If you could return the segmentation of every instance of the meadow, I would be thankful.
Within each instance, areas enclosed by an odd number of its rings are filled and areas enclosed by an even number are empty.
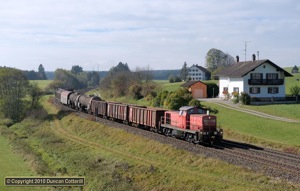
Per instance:
[[[293,74],[292,73],[293,77],[289,77],[285,78],[286,90],[286,94],[290,95],[291,94],[290,89],[292,86],[297,85],[300,87],[300,73],[295,73],[297,74]],[[290,73],[291,73],[292,68],[290,67],[288,68],[283,68]]]
[[[37,83],[38,84],[38,88],[39,87],[43,90],[45,90],[47,87],[52,81],[53,80],[30,80],[30,83]]]

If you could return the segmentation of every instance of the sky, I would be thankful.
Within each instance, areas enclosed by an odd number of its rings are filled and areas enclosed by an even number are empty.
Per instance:
[[[189,67],[194,64],[205,66],[205,56],[210,49],[215,48],[229,54],[234,57],[240,55],[240,61],[250,60],[252,54],[259,52],[259,59],[268,59],[281,67],[300,66],[300,0],[294,0],[171,0],[67,0],[0,0],[0,66],[12,67],[24,70],[33,70],[37,71],[39,64],[43,65],[46,71],[54,71],[58,68],[69,69],[74,65],[80,65],[85,71],[96,70],[108,70],[120,62],[127,63],[132,71],[138,68],[149,68],[153,70],[174,69],[181,69],[185,61]]]

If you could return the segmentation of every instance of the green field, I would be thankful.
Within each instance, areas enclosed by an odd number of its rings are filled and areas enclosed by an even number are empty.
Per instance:
[[[163,90],[166,90],[170,92],[175,91],[179,88],[181,87],[181,86],[184,82],[169,83],[169,81],[165,80],[156,80],[158,81],[154,81],[161,85],[161,88],[162,86]]]
[[[292,67],[287,67],[289,68],[284,68],[285,70],[293,75],[293,77],[286,77],[285,80],[286,90],[286,94],[291,94],[290,89],[292,86],[297,85],[300,87],[300,73],[294,74],[291,73]]]
[[[37,83],[38,84],[38,88],[39,87],[43,90],[45,90],[48,85],[53,81],[51,80],[31,80],[30,83]]]

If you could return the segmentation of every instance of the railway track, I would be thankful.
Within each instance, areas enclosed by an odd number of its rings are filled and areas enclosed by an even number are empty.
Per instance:
[[[300,155],[292,154],[274,150],[270,149],[263,148],[243,143],[239,143],[228,140],[221,141],[221,144],[217,145],[210,146],[206,145],[197,145],[188,143],[188,142],[152,132],[143,130],[138,128],[134,128],[129,126],[104,119],[92,116],[91,115],[79,112],[76,112],[76,115],[88,119],[92,119],[98,122],[103,123],[109,126],[116,128],[120,128],[126,130],[127,132],[147,137],[148,138],[163,143],[170,144],[177,148],[186,150],[195,154],[202,155],[222,160],[227,162],[231,164],[242,166],[255,171],[264,173],[266,175],[273,177],[278,177],[287,181],[300,183]],[[77,111],[62,105],[56,103],[55,105],[59,106],[62,110],[69,111]]]
[[[228,148],[227,145],[228,143],[224,144],[226,145],[225,147],[223,142],[223,146],[219,146],[219,145],[213,147],[219,148],[223,154],[229,154],[242,160],[247,160],[255,165],[259,165],[263,167],[263,170],[271,171],[274,175],[275,176],[286,176],[290,178],[291,179],[295,178],[300,177],[300,155],[299,158],[290,158],[285,156],[278,153],[274,154],[274,153],[265,152],[264,149],[260,150],[250,149],[240,148],[238,144],[237,146],[239,147],[234,147]],[[229,144],[232,145],[234,144]]]

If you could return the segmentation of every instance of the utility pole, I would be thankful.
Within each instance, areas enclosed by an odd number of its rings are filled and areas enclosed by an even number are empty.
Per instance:
[[[245,62],[246,62],[247,48],[247,43],[250,43],[250,41],[245,41],[245,47],[244,51],[245,53],[244,54],[245,58]]]

